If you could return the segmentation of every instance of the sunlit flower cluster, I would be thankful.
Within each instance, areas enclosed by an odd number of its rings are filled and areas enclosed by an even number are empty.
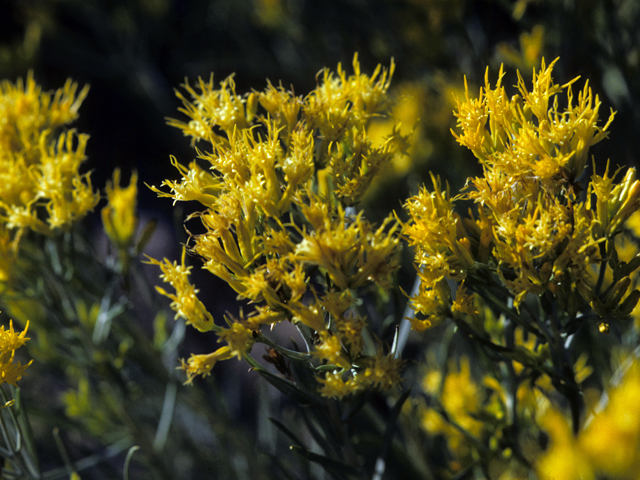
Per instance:
[[[94,191],[88,174],[80,174],[79,169],[85,158],[85,151],[88,135],[61,129],[77,118],[77,112],[88,91],[88,86],[77,92],[77,84],[67,81],[64,87],[52,93],[42,91],[30,73],[25,81],[19,80],[14,84],[4,80],[0,85],[0,197],[0,246],[4,257],[10,248],[16,249],[20,237],[24,231],[31,230],[45,234],[67,228],[94,208],[100,196]],[[6,279],[9,273],[3,264],[0,279]]]
[[[424,188],[404,204],[409,217],[402,230],[414,251],[420,284],[410,301],[416,313],[411,319],[413,329],[421,331],[450,319],[449,332],[457,329],[484,363],[475,372],[465,355],[457,356],[444,345],[445,360],[429,367],[422,386],[427,400],[418,405],[423,430],[432,438],[446,438],[446,472],[462,472],[481,464],[492,472],[489,478],[517,478],[536,469],[541,478],[633,478],[637,477],[638,430],[623,431],[622,422],[636,425],[634,409],[621,406],[635,393],[636,360],[621,384],[608,391],[609,407],[595,414],[588,400],[594,389],[608,386],[599,361],[612,351],[604,336],[615,321],[616,336],[630,330],[624,319],[637,312],[640,258],[637,232],[640,186],[635,170],[587,165],[589,148],[606,137],[614,112],[602,126],[599,121],[600,101],[586,84],[575,97],[572,88],[577,79],[561,86],[552,80],[554,62],[547,66],[543,61],[530,89],[518,73],[518,94],[508,97],[502,83],[502,68],[495,87],[490,86],[488,70],[477,99],[467,91],[454,112],[458,121],[453,136],[480,161],[484,175],[468,179],[463,192],[454,197],[438,178],[432,177],[433,189]],[[535,436],[546,430],[551,439],[549,448]],[[473,206],[465,216],[455,208],[461,201]],[[594,370],[601,375],[591,381]],[[614,459],[610,449],[618,448]],[[584,387],[587,378],[593,386]]]
[[[367,317],[359,310],[360,293],[372,288],[382,290],[393,284],[392,276],[398,265],[399,242],[397,221],[389,216],[379,228],[374,226],[355,208],[376,175],[405,150],[409,140],[396,129],[382,142],[370,140],[367,127],[374,116],[384,114],[388,107],[387,91],[394,66],[387,70],[378,66],[371,76],[362,73],[356,56],[353,61],[354,75],[348,75],[339,65],[336,73],[326,69],[318,74],[318,87],[304,98],[271,83],[262,91],[239,96],[232,76],[222,81],[218,88],[212,80],[199,80],[197,87],[184,86],[191,100],[178,93],[189,121],[170,120],[170,124],[182,130],[198,148],[198,158],[186,167],[171,159],[183,178],[163,181],[164,189],[152,187],[158,194],[179,201],[198,201],[204,208],[190,217],[200,221],[205,233],[191,236],[188,251],[203,259],[203,268],[227,282],[241,298],[255,305],[254,311],[228,320],[228,326],[216,326],[186,279],[189,267],[155,261],[177,293],[160,292],[170,297],[177,314],[200,330],[214,329],[225,345],[211,355],[195,355],[182,364],[190,380],[196,375],[207,375],[215,362],[235,356],[246,358],[255,340],[262,341],[261,329],[287,320],[299,325],[314,359],[325,373],[319,373],[323,395],[339,397],[370,387],[387,388],[399,380],[399,363],[363,330],[368,328]]]
[[[547,67],[543,62],[540,72],[534,72],[532,89],[528,89],[522,77],[518,77],[518,94],[508,97],[501,83],[504,74],[501,70],[495,89],[490,85],[488,70],[478,98],[472,98],[467,90],[465,99],[459,101],[456,113],[459,131],[453,133],[458,142],[471,150],[483,166],[484,176],[469,179],[465,191],[454,199],[436,178],[432,192],[424,190],[405,204],[411,218],[404,229],[409,241],[416,249],[416,260],[423,281],[418,295],[412,299],[414,307],[424,317],[414,321],[416,328],[421,329],[446,317],[450,298],[440,287],[442,279],[461,281],[471,272],[492,271],[512,292],[514,305],[518,307],[528,294],[553,293],[572,316],[588,303],[601,315],[613,312],[618,316],[628,315],[638,301],[638,293],[627,291],[628,279],[616,278],[618,285],[603,295],[592,273],[602,264],[603,270],[611,252],[610,242],[622,228],[625,221],[639,206],[640,186],[634,169],[629,169],[619,184],[606,172],[601,176],[594,173],[589,184],[584,187],[582,179],[590,147],[606,137],[606,131],[613,118],[613,112],[604,126],[598,124],[600,101],[586,84],[575,99],[571,86],[575,80],[563,86],[555,84],[552,78],[553,62]],[[477,206],[477,212],[463,219],[454,209],[455,201],[472,200]],[[559,95],[566,90],[566,106],[561,109]]]

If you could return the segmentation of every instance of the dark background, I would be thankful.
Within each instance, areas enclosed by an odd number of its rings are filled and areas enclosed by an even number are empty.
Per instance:
[[[449,132],[453,116],[447,125],[429,125],[432,106],[444,92],[439,78],[460,85],[465,74],[471,85],[480,86],[487,64],[495,75],[501,62],[507,62],[509,86],[515,83],[514,67],[529,68],[515,63],[503,52],[520,49],[519,36],[539,25],[545,29],[542,53],[548,61],[561,57],[554,73],[559,84],[581,74],[601,97],[603,118],[611,107],[619,112],[611,129],[611,140],[600,150],[615,164],[634,164],[638,143],[640,79],[639,70],[640,5],[632,0],[537,1],[459,0],[330,0],[319,2],[300,0],[133,0],[89,1],[72,0],[3,0],[0,4],[0,77],[14,81],[31,69],[44,89],[59,88],[69,76],[82,85],[91,84],[91,92],[81,108],[77,129],[90,134],[87,168],[92,169],[96,185],[102,187],[116,165],[126,171],[136,167],[143,182],[155,185],[174,175],[168,161],[170,153],[187,163],[194,154],[179,132],[165,125],[165,116],[176,116],[179,103],[172,92],[188,77],[192,82],[213,72],[218,81],[235,72],[238,93],[264,88],[267,79],[294,87],[297,94],[305,94],[315,86],[315,74],[325,66],[334,69],[339,61],[348,68],[356,51],[366,73],[380,63],[387,66],[393,56],[397,65],[393,86],[412,81],[429,93],[422,122],[430,126],[430,142],[447,146],[434,149],[428,158],[417,158],[410,176],[422,178],[430,168],[452,179],[465,172],[447,171],[452,149],[459,150]],[[167,201],[157,201],[152,193],[141,188],[141,208],[168,210]],[[421,182],[403,182],[402,195]],[[467,151],[456,154],[473,162]]]

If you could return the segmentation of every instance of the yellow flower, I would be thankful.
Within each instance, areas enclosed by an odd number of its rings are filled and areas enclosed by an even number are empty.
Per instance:
[[[461,282],[458,286],[455,297],[455,299],[452,303],[451,308],[452,315],[463,315],[474,316],[478,314],[478,311],[474,303],[475,294],[469,294],[464,286],[464,282]]]
[[[322,385],[320,392],[322,396],[341,399],[346,396],[368,389],[377,389],[386,390],[401,383],[400,371],[403,361],[388,355],[375,355],[361,359],[358,365],[349,370],[345,369],[339,369],[325,374],[324,378],[317,378]]]
[[[506,62],[517,68],[525,71],[529,71],[536,67],[541,61],[545,40],[545,29],[543,25],[537,25],[529,32],[523,32],[519,37],[520,50],[517,50],[506,43],[501,43],[497,46],[497,50],[500,56],[504,57]]]
[[[570,85],[578,79],[561,86],[553,82],[552,73],[555,61],[547,66],[543,60],[539,72],[534,71],[532,88],[528,88],[520,74],[518,84],[519,94],[509,97],[501,82],[505,72],[500,69],[495,87],[490,84],[488,68],[485,77],[485,83],[477,98],[472,98],[466,86],[464,100],[457,100],[457,130],[452,133],[459,143],[470,149],[483,165],[484,175],[468,179],[467,186],[458,197],[451,199],[448,191],[443,192],[438,180],[433,179],[433,192],[423,190],[404,205],[411,218],[402,230],[416,251],[415,261],[422,283],[418,293],[411,301],[416,311],[437,319],[447,314],[447,295],[443,287],[436,288],[444,279],[462,281],[469,271],[479,268],[492,270],[513,295],[513,305],[517,309],[528,294],[541,295],[550,289],[571,316],[588,303],[601,315],[614,312],[620,317],[628,313],[640,294],[634,292],[623,299],[609,291],[607,299],[595,295],[592,279],[593,266],[600,263],[600,244],[605,238],[612,238],[640,205],[640,184],[631,168],[620,184],[615,185],[611,177],[594,175],[585,202],[579,201],[581,186],[576,182],[584,170],[589,148],[607,136],[607,129],[613,118],[613,112],[604,126],[598,124],[600,102],[586,84],[575,99]],[[454,200],[473,200],[477,209],[477,221],[473,215],[463,220],[454,211]],[[425,329],[434,321],[415,318],[413,328]],[[568,106],[560,108],[559,95],[565,90]]]
[[[357,382],[352,376],[345,381],[342,373],[336,372],[327,372],[324,378],[318,378],[318,380],[322,385],[320,392],[322,396],[332,398],[342,399],[346,396],[356,392],[357,390]]]
[[[305,305],[300,302],[295,302],[288,306],[288,308],[293,314],[292,321],[299,322],[317,332],[325,331],[325,316],[323,311],[317,304]]]
[[[185,79],[184,89],[195,99],[193,103],[186,99],[179,91],[175,94],[184,102],[181,111],[191,117],[191,121],[187,123],[172,119],[167,123],[182,130],[185,136],[192,136],[192,143],[202,140],[214,142],[221,138],[219,130],[230,136],[235,129],[246,128],[247,124],[243,99],[238,96],[235,91],[235,83],[231,75],[220,83],[220,89],[215,89],[212,75],[207,83],[202,79],[198,79],[198,93]]]
[[[636,358],[632,356],[623,363],[619,382],[608,389],[596,409],[586,421],[577,436],[572,433],[567,422],[560,412],[554,409],[549,409],[542,419],[542,428],[546,430],[550,437],[550,446],[537,464],[536,469],[540,477],[545,479],[560,478],[603,478],[620,479],[637,478],[640,473],[640,408],[636,400],[640,392],[640,364]]]
[[[619,384],[609,390],[606,408],[592,417],[579,436],[580,445],[585,454],[590,459],[590,463],[596,471],[609,478],[637,478],[640,473],[640,408],[636,400],[640,394],[640,364],[637,359],[633,358],[628,361],[626,370]]]
[[[229,354],[240,359],[250,350],[254,342],[253,331],[241,324],[236,322],[230,323],[230,328],[223,328],[216,332],[218,336],[218,342],[226,342],[229,348]]]
[[[351,355],[356,356],[360,354],[364,346],[363,331],[366,324],[366,319],[360,316],[349,315],[347,316],[334,317],[334,319],[339,336],[348,348]]]
[[[197,290],[185,280],[189,269],[167,262],[150,261],[162,268],[164,280],[173,284],[176,294],[159,291],[173,300],[172,307],[198,329],[215,329],[221,341],[228,341],[231,354],[240,357],[248,355],[254,331],[286,320],[304,325],[319,335],[319,343],[310,349],[317,358],[346,370],[352,367],[351,360],[362,357],[367,320],[351,309],[351,292],[374,285],[382,291],[392,285],[392,275],[399,266],[398,224],[391,216],[376,228],[354,206],[365,193],[374,177],[406,147],[406,138],[395,126],[386,141],[378,144],[369,139],[368,126],[373,117],[385,114],[389,106],[387,92],[393,69],[377,68],[371,76],[362,73],[356,54],[353,61],[354,75],[347,75],[340,65],[335,74],[327,69],[320,73],[317,87],[305,97],[268,82],[266,89],[239,96],[231,76],[217,86],[199,79],[198,87],[183,86],[191,99],[179,94],[188,121],[169,120],[169,124],[178,128],[198,146],[198,160],[186,167],[171,159],[182,179],[164,181],[161,188],[150,187],[160,195],[179,201],[197,201],[204,207],[188,218],[201,222],[201,233],[190,238],[190,251],[203,258],[203,268],[227,282],[240,298],[256,306],[254,311],[231,322],[231,329],[217,328],[195,296]],[[365,388],[362,375],[343,381],[354,388]],[[325,377],[340,391],[338,378]],[[368,381],[368,386],[381,385],[382,379]],[[373,379],[381,367],[367,374]],[[212,365],[212,357],[207,357],[207,366]]]
[[[468,434],[478,438],[485,427],[484,423],[476,418],[476,414],[480,411],[482,398],[480,387],[471,376],[469,360],[467,357],[462,357],[458,368],[452,360],[442,383],[442,391],[439,397],[443,411],[442,414],[431,408],[422,408],[421,413],[421,427],[431,434],[444,434],[446,438],[449,449],[457,460],[461,460],[468,456],[470,449],[469,443],[462,431],[454,426],[455,424]],[[440,388],[441,380],[440,374],[430,370],[426,372],[424,382],[429,392],[433,393]],[[449,422],[443,415],[447,416],[454,424]]]
[[[216,196],[220,189],[220,181],[210,173],[199,166],[197,162],[192,162],[188,168],[181,165],[174,156],[170,156],[171,164],[183,175],[182,182],[177,182],[170,180],[163,180],[162,185],[170,188],[172,193],[165,192],[153,186],[148,186],[151,190],[158,194],[159,197],[168,197],[174,199],[174,204],[178,201],[198,201],[206,206],[210,206],[214,204],[216,200]]]
[[[485,86],[477,100],[470,99],[467,90],[465,102],[459,102],[456,115],[461,133],[453,132],[458,142],[470,148],[479,159],[492,169],[499,168],[506,174],[517,180],[532,175],[540,176],[543,181],[558,182],[554,177],[558,175],[573,181],[583,172],[586,163],[589,148],[607,136],[607,129],[613,119],[613,112],[603,127],[598,126],[600,101],[586,84],[578,96],[578,102],[574,105],[574,96],[570,86],[576,79],[562,86],[555,84],[552,78],[552,71],[557,59],[548,66],[542,61],[540,72],[533,75],[533,85],[530,92],[520,74],[518,83],[519,95],[508,98],[501,82],[503,74],[501,69],[496,87],[492,89],[488,79],[488,69],[485,78]],[[568,107],[560,111],[557,96],[563,89],[567,90]]]
[[[23,332],[14,332],[12,321],[10,321],[9,329],[7,331],[4,326],[0,326],[0,384],[5,383],[15,386],[25,373],[26,370],[34,360],[30,360],[26,365],[22,365],[21,362],[14,362],[15,351],[23,345],[29,339],[26,335],[29,324],[28,320]]]
[[[549,410],[544,416],[542,422],[542,428],[546,430],[550,437],[550,444],[548,449],[537,463],[536,468],[539,477],[544,480],[550,480],[562,478],[581,479],[588,480],[596,478],[593,470],[590,464],[589,457],[580,447],[579,443],[573,434],[565,418],[555,410]]]
[[[72,130],[60,132],[62,128],[77,118],[78,110],[88,91],[88,86],[77,92],[77,84],[68,80],[63,88],[53,93],[43,92],[29,72],[25,83],[20,79],[14,84],[4,80],[0,85],[0,116],[3,120],[0,130],[0,220],[11,233],[15,250],[23,232],[30,229],[42,234],[49,234],[58,229],[66,229],[96,207],[100,195],[92,189],[89,174],[80,174],[79,170],[85,158],[85,151],[88,135],[78,134]]]
[[[319,333],[319,345],[317,345],[313,353],[316,356],[326,362],[330,365],[334,365],[342,369],[347,370],[351,368],[351,363],[345,356],[343,352],[343,348],[341,343],[339,337],[325,330]]]
[[[273,119],[275,119],[280,127],[285,128],[282,133],[285,138],[289,138],[297,131],[299,132],[303,130],[296,130],[299,114],[303,101],[301,97],[297,97],[293,93],[286,90],[280,84],[277,89],[268,81],[267,87],[264,92],[260,92],[257,97],[260,104]]]
[[[355,205],[362,197],[371,184],[374,177],[385,170],[398,155],[396,146],[393,141],[398,141],[401,136],[400,132],[396,130],[385,142],[377,146],[372,143],[365,130],[358,130],[355,126],[346,131],[344,142],[332,144],[328,151],[330,171],[336,195],[347,205]]]
[[[421,275],[427,282],[429,287],[444,278],[462,280],[466,275],[467,270],[474,266],[474,260],[469,249],[469,245],[464,238],[460,238],[460,234],[463,230],[461,219],[453,210],[454,201],[450,197],[448,185],[446,190],[442,191],[440,179],[432,176],[434,191],[429,193],[424,187],[418,195],[411,198],[404,205],[410,216],[410,221],[403,225],[403,231],[410,245],[416,247],[415,260],[418,267],[422,270]]]
[[[388,71],[378,66],[370,77],[361,73],[356,53],[353,60],[354,75],[348,77],[339,63],[337,70],[337,79],[329,69],[324,69],[322,73],[322,82],[305,100],[303,111],[311,129],[319,128],[321,135],[324,139],[323,144],[328,146],[340,138],[344,131],[349,131],[353,125],[359,131],[372,116],[385,108],[387,100],[386,94],[396,65],[392,62]]]
[[[365,367],[363,372],[358,373],[356,380],[361,384],[367,388],[374,388],[384,390],[399,385],[402,380],[400,374],[400,370],[403,364],[403,361],[391,355],[375,355],[362,360]]]
[[[410,298],[410,303],[413,309],[416,313],[422,315],[416,315],[411,318],[412,329],[420,332],[439,324],[451,315],[451,290],[446,280],[442,280],[432,283],[430,277],[424,277],[421,271],[418,274],[421,279],[421,281],[417,295]]]
[[[101,211],[103,225],[108,236],[117,248],[122,249],[128,248],[132,243],[138,221],[136,213],[137,189],[137,173],[133,172],[128,186],[125,188],[120,187],[120,170],[118,167],[113,174],[113,183],[108,183],[106,189],[108,203]]]
[[[394,236],[396,225],[386,230],[387,224],[394,223],[391,216],[374,232],[368,222],[359,214],[353,220],[348,219],[345,211],[340,206],[336,213],[327,208],[315,197],[311,197],[309,205],[301,205],[301,211],[314,227],[314,231],[302,232],[302,239],[296,246],[295,252],[291,257],[292,261],[318,266],[326,270],[332,281],[339,289],[356,288],[374,281],[384,287],[388,284],[390,274],[398,267],[397,256],[399,252],[399,240]]]
[[[595,194],[596,198],[595,210],[599,226],[597,234],[601,236],[613,237],[622,228],[624,224],[640,207],[640,180],[636,180],[636,172],[634,168],[628,169],[621,183],[614,185],[614,179],[620,168],[616,171],[612,177],[608,177],[608,165],[602,178],[595,173],[589,186],[589,194]],[[591,195],[588,195],[587,205],[591,207]]]
[[[406,155],[397,155],[393,157],[391,164],[392,171],[399,176],[405,174],[410,170],[412,159],[412,154],[427,142],[419,126],[424,118],[426,101],[424,87],[417,84],[401,84],[397,90],[397,100],[392,108],[391,116],[374,118],[367,131],[368,137],[374,146],[380,146],[387,142],[389,136],[394,134],[394,130],[398,129],[400,134],[404,136],[409,143]]]
[[[41,137],[41,132],[52,131],[75,120],[78,116],[78,110],[89,90],[88,85],[77,93],[77,84],[68,79],[64,86],[53,94],[44,92],[34,79],[33,72],[29,72],[25,83],[21,78],[14,84],[5,80],[0,83],[0,117],[7,119],[0,127],[0,143],[5,151],[25,152],[26,156],[25,160],[30,164],[33,159],[32,155],[38,155],[34,150],[38,148],[38,141]]]
[[[213,368],[218,361],[229,359],[233,357],[229,346],[222,346],[214,352],[207,354],[198,355],[192,354],[191,355],[187,362],[181,359],[181,367],[187,374],[187,379],[186,384],[191,384],[196,376],[201,375],[204,377],[210,375]]]
[[[190,274],[191,266],[185,266],[186,248],[183,248],[181,263],[179,266],[175,261],[172,263],[166,258],[161,262],[152,258],[148,257],[148,263],[159,266],[163,272],[160,278],[171,285],[175,290],[175,294],[170,293],[158,286],[155,287],[159,293],[166,296],[172,300],[171,307],[176,313],[175,318],[183,318],[187,324],[193,325],[197,329],[201,331],[207,331],[216,329],[213,318],[204,305],[197,297],[198,290],[189,282],[188,277]]]

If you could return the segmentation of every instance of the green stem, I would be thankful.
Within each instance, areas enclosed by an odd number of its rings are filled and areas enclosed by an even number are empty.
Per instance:
[[[603,242],[600,245],[600,252],[603,259],[600,264],[599,274],[596,285],[594,289],[594,296],[598,296],[604,281],[607,263],[606,254],[606,248]]]
[[[267,337],[260,333],[256,339],[256,343],[262,343],[266,345],[280,353],[288,358],[296,361],[307,362],[311,361],[313,357],[307,353],[297,352],[280,346],[272,341]]]

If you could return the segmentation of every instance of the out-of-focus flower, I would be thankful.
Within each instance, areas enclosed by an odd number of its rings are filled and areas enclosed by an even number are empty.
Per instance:
[[[138,222],[136,213],[137,193],[137,173],[133,172],[128,186],[123,189],[120,185],[120,169],[116,169],[113,174],[113,183],[107,183],[106,192],[108,203],[101,211],[103,225],[106,233],[113,244],[119,249],[126,249],[131,246]]]
[[[529,71],[535,68],[540,62],[542,58],[545,40],[545,29],[543,25],[537,25],[529,32],[522,32],[519,38],[519,51],[506,43],[502,43],[497,46],[497,50],[498,56],[504,58],[505,63],[524,71]]]
[[[557,478],[570,478],[590,480],[596,478],[588,457],[580,447],[579,442],[574,436],[569,424],[562,414],[551,409],[545,416],[542,423],[542,428],[546,430],[550,437],[550,448],[535,466],[539,477],[544,480],[551,480]]]
[[[423,379],[423,388],[425,392],[438,397],[442,403],[436,408],[420,406],[420,419],[422,428],[431,435],[444,435],[449,451],[460,461],[467,462],[470,455],[470,443],[472,438],[480,435],[484,428],[483,422],[477,417],[482,407],[481,386],[476,383],[471,374],[469,359],[465,357],[461,359],[459,367],[452,362],[448,366],[446,375],[436,370],[429,370]],[[459,469],[462,465],[453,466],[455,470]]]
[[[545,415],[542,426],[550,435],[550,446],[536,466],[537,473],[542,479],[561,478],[601,478],[620,479],[637,478],[640,473],[640,408],[635,400],[640,393],[640,364],[636,357],[630,357],[621,368],[623,369],[620,381],[603,394],[603,400],[587,420],[577,436],[573,434],[561,413],[556,410],[551,410]]]
[[[424,133],[420,127],[425,115],[425,94],[421,85],[405,84],[398,86],[396,94],[397,99],[392,109],[391,117],[376,118],[372,121],[367,133],[374,146],[382,145],[386,142],[389,135],[393,135],[394,128],[399,128],[399,132],[407,137],[409,144],[406,155],[395,155],[391,165],[391,172],[399,176],[407,173],[411,166],[413,157],[418,149],[426,149],[423,143],[429,141],[424,138]]]

